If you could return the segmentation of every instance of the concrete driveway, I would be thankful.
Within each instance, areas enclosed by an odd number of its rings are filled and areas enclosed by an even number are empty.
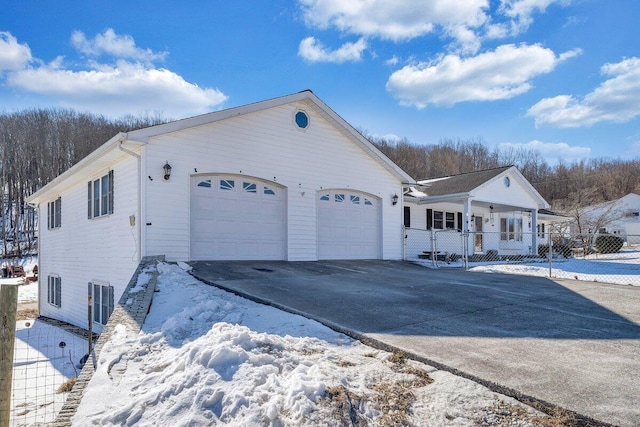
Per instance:
[[[636,287],[510,275],[427,269],[408,263],[389,261],[273,262],[192,262],[194,276],[203,280],[242,295],[301,314],[356,336],[360,335],[408,352],[486,383],[492,382],[544,401],[550,402],[600,421],[626,426],[640,426],[640,288]]]

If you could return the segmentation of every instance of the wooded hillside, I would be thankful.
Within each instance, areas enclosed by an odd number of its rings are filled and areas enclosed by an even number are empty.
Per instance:
[[[129,131],[167,121],[157,117],[139,117],[127,116],[118,120],[110,120],[102,116],[80,113],[66,109],[32,109],[13,113],[0,114],[0,188],[4,189],[3,196],[0,200],[2,252],[5,256],[19,255],[34,248],[34,240],[37,221],[34,210],[25,204],[26,197],[40,188],[79,161],[120,131]]]
[[[376,146],[415,179],[427,179],[509,165],[515,165],[529,181],[554,208],[560,211],[577,203],[582,206],[617,199],[631,192],[640,193],[640,159],[629,160],[613,159],[594,159],[571,163],[561,162],[552,166],[536,151],[526,150],[492,150],[481,140],[466,141],[445,139],[434,145],[419,146],[406,141],[395,142],[373,137],[368,137]]]
[[[129,116],[116,120],[66,109],[33,109],[12,113],[0,114],[0,184],[5,196],[0,199],[2,252],[6,256],[13,256],[35,249],[37,222],[34,210],[25,204],[25,198],[65,171],[120,131],[128,131],[166,122],[164,118],[144,116],[138,117]],[[445,139],[434,145],[415,145],[405,140],[397,142],[365,135],[384,153],[415,179],[432,178],[514,164],[551,205],[560,212],[587,205],[619,198],[631,192],[640,193],[640,160],[598,159],[567,164],[561,163],[552,166],[536,151],[492,150],[481,140],[457,140]]]

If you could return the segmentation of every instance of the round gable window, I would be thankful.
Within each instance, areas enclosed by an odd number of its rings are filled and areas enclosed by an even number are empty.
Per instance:
[[[295,113],[294,119],[296,124],[300,129],[304,129],[308,128],[309,124],[309,119],[308,115],[304,112],[303,111],[299,111]]]
[[[509,177],[505,177],[504,180],[504,185],[507,187],[511,186],[510,185],[510,179]]]

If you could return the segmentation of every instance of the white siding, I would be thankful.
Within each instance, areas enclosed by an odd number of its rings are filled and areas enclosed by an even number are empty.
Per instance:
[[[114,171],[114,214],[90,220],[87,216],[87,180],[67,189],[60,194],[62,202],[62,224],[59,229],[47,230],[47,203],[41,203],[39,207],[41,230],[39,253],[40,297],[40,314],[62,320],[87,329],[87,283],[94,280],[108,283],[114,287],[116,303],[120,297],[138,263],[136,228],[129,225],[129,215],[136,215],[138,191],[137,180],[137,161],[130,156],[111,167]],[[50,273],[61,276],[62,290],[62,299],[60,309],[47,303],[47,277]],[[91,179],[96,179],[108,173],[108,169],[96,170]],[[101,328],[94,324],[97,331]]]
[[[510,206],[515,206],[528,209],[539,209],[537,201],[533,196],[514,174],[506,174],[510,179],[510,187],[504,186],[504,176],[499,177],[487,183],[487,185],[479,189],[474,195],[474,200],[490,202],[496,204],[502,204]]]
[[[145,219],[146,246],[145,255],[165,254],[169,260],[189,260],[189,207],[190,175],[197,173],[219,173],[240,174],[276,182],[286,187],[288,200],[286,208],[288,249],[286,259],[293,260],[317,260],[316,209],[316,192],[322,189],[352,189],[372,194],[381,199],[382,213],[382,257],[386,259],[398,259],[402,257],[401,204],[392,207],[391,198],[394,194],[402,194],[401,184],[397,178],[312,109],[308,104],[302,102],[276,107],[229,119],[152,138],[146,148],[145,170],[142,176],[151,176],[153,181],[146,179]],[[304,132],[294,125],[293,116],[298,109],[305,110],[310,117],[310,125]],[[162,177],[162,167],[167,160],[173,166],[171,180],[165,181]]]

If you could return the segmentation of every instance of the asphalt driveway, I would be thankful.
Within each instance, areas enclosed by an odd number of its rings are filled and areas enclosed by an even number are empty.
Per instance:
[[[402,262],[384,261],[277,262],[194,262],[192,272],[196,277],[236,293],[304,315],[355,336],[360,335],[405,351],[487,382],[492,382],[605,422],[626,426],[640,426],[640,287],[625,286],[500,274],[493,274],[446,270],[433,270]]]

